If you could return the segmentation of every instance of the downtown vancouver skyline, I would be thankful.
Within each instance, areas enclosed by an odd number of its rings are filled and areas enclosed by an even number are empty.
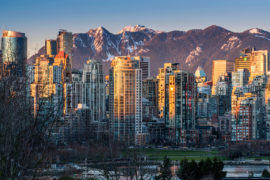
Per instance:
[[[0,179],[83,179],[131,179],[160,180],[164,179],[201,180],[259,179],[270,178],[270,47],[269,0],[166,0],[136,0],[132,1],[116,0],[0,0],[0,29],[1,33],[0,63]]]
[[[156,30],[165,31],[181,30],[184,31],[192,29],[202,29],[214,24],[225,28],[234,32],[241,32],[253,28],[259,28],[270,31],[270,27],[266,23],[270,14],[267,8],[270,4],[270,2],[266,0],[252,1],[254,0],[242,0],[236,1],[230,0],[224,1],[204,0],[206,1],[193,0],[189,1],[177,0],[172,0],[168,1],[162,0],[150,0],[146,1],[140,0],[135,1],[113,0],[57,0],[39,1],[27,0],[23,1],[15,0],[1,0],[0,15],[0,30],[13,30],[25,33],[28,38],[28,57],[30,56],[43,46],[43,40],[55,38],[55,33],[60,29],[66,29],[74,33],[83,33],[92,28],[103,26],[111,32],[116,33],[126,26],[133,26],[137,24],[145,25],[145,26]]]

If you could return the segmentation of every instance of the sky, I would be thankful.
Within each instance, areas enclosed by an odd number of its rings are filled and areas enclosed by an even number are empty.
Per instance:
[[[111,32],[115,33],[119,32],[122,28],[129,25],[133,26],[139,24],[157,30],[164,31],[198,29],[203,29],[211,25],[218,25],[235,32],[241,32],[248,29],[255,28],[259,28],[270,31],[270,0],[0,0],[0,31],[7,29],[26,33],[28,40],[28,57],[39,50],[39,48],[43,46],[45,39],[55,39],[59,29],[66,29],[74,33],[81,33],[86,32],[90,29],[102,26]]]

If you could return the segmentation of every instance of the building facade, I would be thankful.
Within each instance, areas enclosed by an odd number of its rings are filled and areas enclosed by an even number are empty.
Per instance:
[[[236,71],[232,72],[232,87],[242,87],[248,84],[249,78],[249,74],[250,74],[248,70],[249,69],[239,69]]]
[[[149,115],[153,117],[153,116],[158,117],[158,80],[154,78],[146,78],[148,79],[144,79],[142,83],[142,94],[143,98],[147,99],[150,103],[151,108],[152,110]]]
[[[45,43],[45,50],[47,55],[50,56],[55,56],[57,53],[57,44],[56,40],[46,40]]]
[[[106,95],[105,82],[102,63],[100,61],[94,60],[87,60],[87,61],[84,65],[82,76],[82,80],[84,88],[83,91],[82,98],[83,98],[82,102],[88,106],[90,110],[90,114],[92,122],[98,123],[99,122],[104,119],[105,119],[105,111],[106,113],[105,101]]]
[[[213,81],[212,90],[212,95],[215,95],[216,93],[216,85],[218,81],[220,76],[223,75],[228,72],[233,72],[234,70],[234,63],[232,62],[230,62],[226,60],[214,60],[212,63],[212,83]]]
[[[64,51],[69,57],[71,63],[72,65],[72,53],[73,41],[73,37],[71,32],[67,32],[66,30],[60,30],[57,37],[57,53],[62,52],[60,51]]]
[[[133,60],[138,60],[139,62],[139,66],[142,70],[142,80],[143,80],[150,77],[150,57],[136,56],[132,57],[135,59]]]
[[[34,112],[35,116],[38,116],[38,113],[43,112],[41,113],[51,112],[55,115],[61,115],[69,113],[72,109],[71,99],[72,83],[71,85],[72,80],[69,73],[71,70],[71,65],[69,61],[68,55],[61,51],[54,57],[46,55],[41,55],[37,57],[34,66],[34,80],[31,86],[31,95],[34,99]]]
[[[140,144],[144,141],[142,131],[142,71],[139,67],[139,62],[131,57],[119,56],[121,57],[116,57],[112,60],[110,72],[110,110],[110,119],[111,133],[113,136],[114,140],[122,142],[126,144]]]
[[[176,71],[173,75],[169,75],[169,91],[168,102],[169,112],[168,117],[166,122],[166,127],[168,131],[167,137],[168,141],[173,143],[178,144],[186,145],[196,143],[197,132],[196,129],[196,97],[197,89],[196,82],[194,74],[188,72],[182,71]]]
[[[3,71],[4,72],[9,74],[10,73],[17,76],[23,76],[25,73],[25,67],[27,59],[27,39],[24,33],[4,30],[1,43],[2,53]]]
[[[160,68],[159,70],[159,74],[157,75],[158,85],[158,113],[160,118],[164,118],[166,117],[166,113],[168,113],[168,96],[169,88],[168,90],[169,82],[169,75],[173,75],[178,69],[178,65],[177,63],[171,64],[173,63],[165,63],[163,68]],[[165,121],[167,121],[166,118]]]

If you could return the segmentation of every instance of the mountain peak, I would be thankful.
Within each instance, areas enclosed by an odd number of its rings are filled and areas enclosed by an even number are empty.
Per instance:
[[[262,30],[258,28],[251,28],[253,29],[249,29],[248,32],[251,34],[261,34],[261,32]]]
[[[98,33],[103,34],[105,31],[106,33],[109,32],[107,29],[102,26],[100,26],[100,27],[92,29],[91,28],[88,32],[88,34],[96,34],[94,33],[100,34]]]
[[[124,32],[134,32],[145,31],[153,33],[155,33],[155,31],[153,29],[147,28],[143,25],[137,25],[133,26],[127,26],[123,28],[120,32],[117,33],[120,34]]]

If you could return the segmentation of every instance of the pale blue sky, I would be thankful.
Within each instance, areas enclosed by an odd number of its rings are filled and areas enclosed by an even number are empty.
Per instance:
[[[29,52],[33,52],[35,48],[38,49],[44,44],[45,39],[55,38],[59,29],[66,29],[73,32],[85,32],[92,28],[103,26],[110,31],[116,33],[126,26],[131,25],[141,24],[154,29],[163,31],[180,30],[187,30],[196,28],[204,28],[213,24],[221,26],[233,31],[239,32],[256,27],[270,31],[270,0],[176,0],[135,0],[131,1],[127,0],[0,0],[0,30],[6,29],[24,32],[28,38]]]

